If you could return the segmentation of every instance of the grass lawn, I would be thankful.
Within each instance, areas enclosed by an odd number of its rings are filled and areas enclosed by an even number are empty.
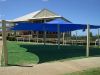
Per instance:
[[[7,42],[8,52],[8,60],[9,60],[8,64],[14,65],[26,63],[27,64],[31,64],[29,63],[33,64],[32,63],[36,64],[37,63],[41,63],[53,61],[61,61],[69,59],[73,59],[85,57],[86,49],[86,47],[84,46],[61,46],[60,50],[59,48],[58,50],[56,45],[49,46],[51,45],[42,46],[44,45],[34,45],[31,43],[27,43],[13,42],[9,41]],[[90,51],[90,56],[96,56],[100,55],[100,49],[98,48],[91,48]]]
[[[39,62],[39,60],[38,56],[33,53],[27,52],[27,49],[19,46],[24,44],[23,43],[11,42],[7,42],[8,52],[8,61],[9,59],[8,64],[13,65],[23,64],[24,63],[28,64],[33,63],[35,64]]]
[[[100,75],[100,68],[95,68],[96,69],[83,70],[85,71],[71,73],[69,74],[64,74],[67,75]]]

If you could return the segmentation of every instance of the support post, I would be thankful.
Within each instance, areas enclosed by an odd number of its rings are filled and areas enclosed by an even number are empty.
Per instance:
[[[100,41],[99,37],[100,33],[99,32],[99,27],[98,29],[98,48],[100,45]]]
[[[16,32],[18,31],[14,31],[14,36],[16,39]],[[13,23],[13,27],[14,26],[17,24]]]
[[[65,43],[65,33],[63,31],[63,46]]]
[[[23,37],[23,43],[24,41],[24,35]]]
[[[36,34],[37,35],[36,39],[37,38],[36,40],[37,44],[38,44],[38,30]]]
[[[6,36],[6,21],[4,20],[2,20],[2,31],[3,43],[3,50],[4,54],[3,52],[4,60],[4,65],[7,66],[8,64],[8,55],[7,46],[6,41],[7,43]]]
[[[65,34],[65,44],[66,46],[67,37],[66,36],[66,32]]]
[[[87,26],[87,40],[86,53],[86,57],[89,57],[89,53],[90,41],[90,27],[88,23]]]
[[[60,25],[57,25],[58,33],[58,49],[60,49]]]
[[[76,32],[76,46],[77,44],[77,30]]]
[[[31,30],[29,33],[29,42],[31,42]]]
[[[18,43],[18,37],[16,38],[17,40]]]
[[[18,38],[17,36],[16,39],[17,43],[18,42]],[[17,35],[18,37],[18,32],[17,31]]]
[[[44,47],[46,44],[46,31],[44,26]],[[46,21],[47,20],[44,20],[44,24]]]
[[[44,33],[44,45],[46,45],[46,30]]]

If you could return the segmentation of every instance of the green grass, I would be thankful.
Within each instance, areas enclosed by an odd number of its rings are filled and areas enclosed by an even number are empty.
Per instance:
[[[27,49],[21,47],[19,46],[23,44],[22,43],[10,42],[7,43],[8,49],[8,61],[9,59],[8,64],[14,65],[23,64],[23,63],[26,64],[34,63],[35,64],[39,62],[39,60],[38,56],[33,53],[27,52]]]
[[[14,42],[9,41],[7,42],[8,52],[8,60],[9,60],[8,64],[12,65],[16,65],[25,63],[28,64],[26,63],[31,64],[29,63],[33,64],[32,63],[34,64],[47,62],[58,61],[63,61],[73,59],[77,59],[85,57],[86,51],[86,47],[84,46],[61,46],[60,49],[57,49],[57,45],[51,45],[53,46],[49,45],[44,46],[42,45],[33,45],[32,43],[28,43]],[[94,48],[96,47],[90,49],[90,56],[99,56],[100,54],[100,49],[98,48]]]
[[[100,75],[100,68],[97,68],[93,69],[86,70],[79,72],[75,72],[67,74],[64,75]]]

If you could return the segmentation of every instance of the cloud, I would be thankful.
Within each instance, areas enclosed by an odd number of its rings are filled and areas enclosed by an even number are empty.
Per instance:
[[[48,2],[50,0],[41,0],[44,2]]]
[[[2,2],[8,1],[6,0],[0,0]]]

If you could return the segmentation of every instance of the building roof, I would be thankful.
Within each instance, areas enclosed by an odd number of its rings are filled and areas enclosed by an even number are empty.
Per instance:
[[[15,21],[27,21],[33,19],[38,19],[49,18],[62,17],[58,15],[51,11],[47,9],[43,9],[41,10],[27,14],[21,17],[19,17],[11,21],[17,22]]]
[[[6,23],[12,22],[12,20],[6,20]],[[0,23],[2,23],[2,20],[0,20]]]

